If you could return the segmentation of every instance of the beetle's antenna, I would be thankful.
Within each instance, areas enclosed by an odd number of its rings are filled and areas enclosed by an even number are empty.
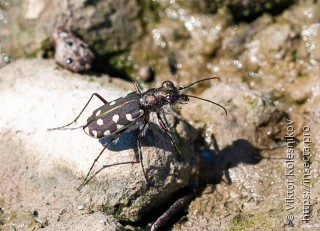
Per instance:
[[[198,99],[201,100],[214,104],[222,108],[225,112],[225,113],[227,117],[227,110],[221,105],[212,101],[206,99],[191,95],[186,95],[185,93],[185,96]]]
[[[179,87],[176,89],[181,90],[182,90],[190,87],[194,85],[195,84],[196,84],[200,82],[209,80],[216,79],[220,81],[220,78],[218,77],[209,77],[211,78],[207,78],[199,80],[188,85],[184,87]]]
[[[209,77],[211,78],[207,78],[196,81],[184,87],[179,87],[176,89],[181,90],[191,87],[192,85],[193,87],[193,85],[203,81],[211,80],[216,79],[219,81],[220,81],[220,78],[218,77]],[[193,98],[197,98],[197,99],[205,101],[216,105],[222,108],[225,112],[225,113],[227,117],[227,110],[221,105],[212,101],[206,99],[191,95],[188,95],[184,94],[185,96]]]

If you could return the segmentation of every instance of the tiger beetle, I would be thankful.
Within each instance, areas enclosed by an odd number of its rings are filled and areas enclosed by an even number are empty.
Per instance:
[[[127,95],[112,101],[108,102],[101,96],[94,92],[77,117],[70,123],[60,127],[49,129],[47,130],[72,129],[67,127],[76,122],[92,99],[95,96],[102,101],[104,105],[93,111],[93,114],[87,119],[87,123],[83,126],[81,126],[88,135],[94,138],[102,138],[110,135],[114,135],[104,146],[104,147],[92,164],[82,184],[77,189],[79,192],[101,169],[96,172],[90,177],[89,176],[95,164],[109,144],[116,140],[127,128],[137,123],[139,118],[143,118],[143,124],[139,127],[139,131],[137,139],[137,144],[140,164],[145,178],[148,184],[147,176],[143,165],[140,139],[148,125],[150,113],[154,112],[156,115],[161,129],[168,137],[180,158],[181,154],[170,132],[170,128],[167,127],[163,107],[165,105],[184,104],[188,102],[190,98],[195,98],[217,105],[223,109],[227,115],[226,109],[221,105],[212,101],[195,96],[185,94],[180,91],[190,87],[195,84],[200,82],[215,79],[221,80],[219,77],[212,77],[196,81],[184,87],[176,87],[172,81],[166,81],[162,83],[161,87],[157,88],[151,88],[144,92],[141,91],[136,83],[133,83],[135,90]]]

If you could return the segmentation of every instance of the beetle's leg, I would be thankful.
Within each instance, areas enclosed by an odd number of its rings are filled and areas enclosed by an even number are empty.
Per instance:
[[[90,102],[92,100],[93,96],[95,96],[101,100],[104,104],[105,104],[109,103],[101,96],[97,93],[93,93],[90,98],[81,111],[77,117],[70,123],[69,123],[66,125],[59,127],[47,129],[50,131],[53,130],[57,130],[62,129],[69,126],[74,123],[76,123],[76,122]]]
[[[98,174],[103,170],[108,167],[114,166],[122,164],[133,164],[138,162],[128,161],[128,162],[114,163],[115,164],[106,165],[102,165],[102,167],[89,177],[86,181],[87,182],[84,182],[79,186],[77,190],[79,191],[89,182]]]
[[[160,126],[161,130],[165,132],[169,138],[176,151],[178,154],[178,159],[181,159],[182,156],[180,151],[177,146],[176,143],[172,137],[172,136],[169,130],[166,126],[165,123],[161,117],[161,115],[158,111],[157,116]]]
[[[171,110],[166,110],[165,109],[164,114],[168,114],[173,115],[173,116],[178,118],[180,120],[184,120],[181,115],[174,110],[175,109],[173,106]]]
[[[148,185],[149,185],[149,182],[144,168],[143,161],[141,146],[141,144],[140,140],[143,135],[144,131],[148,126],[149,119],[149,115],[145,115],[144,119],[144,123],[143,125],[139,127],[139,133],[137,139],[137,144],[139,156],[139,160],[141,165],[141,167],[143,171],[144,176]]]
[[[137,94],[141,94],[141,91],[137,83],[135,82],[133,82],[134,87]]]
[[[102,150],[99,154],[95,159],[90,168],[83,182],[77,189],[79,192],[96,174],[96,173],[92,176],[89,178],[88,178],[95,164],[98,160],[102,154],[108,146],[108,145],[114,141],[122,134],[124,130],[120,132],[114,136],[111,140],[107,142]]]
[[[171,112],[174,112],[172,110],[168,112],[164,112],[166,111],[162,108],[160,108],[159,111],[160,116],[162,116],[163,120],[165,123],[167,129],[171,132],[173,132],[173,130],[169,125],[169,123],[165,115],[166,114],[170,114],[170,113],[172,114],[171,115],[175,116],[175,114],[171,113]]]

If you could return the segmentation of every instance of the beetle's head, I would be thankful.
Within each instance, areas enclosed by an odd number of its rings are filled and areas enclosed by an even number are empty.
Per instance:
[[[176,87],[173,82],[169,81],[166,81],[162,83],[162,85],[159,89],[158,95],[160,98],[163,104],[173,104],[177,102],[179,98],[179,92],[177,88]]]
[[[166,81],[162,83],[162,85],[159,89],[158,94],[157,94],[163,105],[164,104],[173,104],[183,102],[181,103],[189,101],[188,97],[180,92],[177,87],[176,87],[172,81]]]

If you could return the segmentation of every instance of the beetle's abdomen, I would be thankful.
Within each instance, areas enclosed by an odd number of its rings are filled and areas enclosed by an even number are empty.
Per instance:
[[[92,116],[88,118],[86,127],[84,125],[84,131],[90,136],[96,138],[101,138],[118,132],[126,128],[136,120],[141,117],[144,113],[140,106],[139,100],[139,94],[133,92],[122,98],[117,99],[106,104],[99,108],[94,111]]]

